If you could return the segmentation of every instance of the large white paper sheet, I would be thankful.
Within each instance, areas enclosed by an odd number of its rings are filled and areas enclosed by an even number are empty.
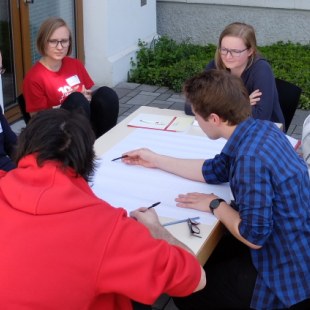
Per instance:
[[[214,141],[205,137],[189,135],[182,133],[160,131],[156,131],[145,129],[137,129],[103,155],[99,160],[99,165],[91,185],[96,195],[114,206],[124,208],[129,212],[140,207],[146,207],[160,200],[161,204],[155,208],[159,216],[177,219],[200,216],[200,223],[213,224],[216,220],[214,216],[205,212],[189,209],[184,209],[177,207],[174,199],[181,193],[195,192],[214,193],[227,201],[231,200],[229,184],[211,185],[204,183],[191,181],[157,169],[153,169],[136,166],[130,166],[123,163],[120,160],[112,162],[111,160],[130,150],[143,147],[149,148],[156,152],[167,155],[183,158],[194,158],[202,159],[211,158],[220,152],[227,140],[222,139]]]

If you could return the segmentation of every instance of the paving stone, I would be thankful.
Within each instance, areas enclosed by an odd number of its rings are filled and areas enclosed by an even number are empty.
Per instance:
[[[141,84],[141,85],[137,87],[137,90],[150,92],[154,92],[161,87],[158,86],[150,85]]]
[[[133,105],[142,106],[147,105],[154,100],[154,96],[138,94],[138,95],[134,97],[126,103]]]

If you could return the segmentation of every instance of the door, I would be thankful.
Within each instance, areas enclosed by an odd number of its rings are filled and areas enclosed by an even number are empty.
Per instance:
[[[25,75],[31,67],[40,57],[36,49],[36,36],[41,23],[48,17],[55,16],[63,18],[68,24],[72,31],[73,39],[73,49],[72,56],[84,60],[83,40],[82,5],[82,0],[0,0],[1,9],[0,20],[5,17],[5,27],[1,25],[1,37],[0,46],[3,56],[3,61],[6,71],[2,76],[3,94],[4,107],[7,118],[13,120],[20,117],[19,110],[16,103],[17,96],[21,93],[22,87],[22,82]],[[2,43],[2,32],[5,39]]]

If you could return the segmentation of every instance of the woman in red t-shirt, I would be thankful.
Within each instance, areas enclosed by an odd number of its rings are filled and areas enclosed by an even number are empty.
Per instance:
[[[73,110],[79,109],[88,115],[97,138],[116,125],[119,109],[119,102],[118,97],[114,90],[105,86],[93,91],[91,89],[94,85],[93,81],[86,70],[83,64],[77,59],[68,56],[72,50],[72,37],[70,29],[63,19],[53,17],[44,21],[39,30],[37,38],[37,48],[42,57],[30,70],[26,76],[23,85],[23,92],[26,103],[26,110],[32,115],[41,110],[57,107]]]

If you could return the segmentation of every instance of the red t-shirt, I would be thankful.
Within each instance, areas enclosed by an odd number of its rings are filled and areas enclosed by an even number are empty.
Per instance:
[[[191,294],[200,281],[201,270],[198,262],[194,256],[179,247],[170,245],[165,241],[154,239],[143,225],[128,217],[124,209],[113,207],[95,196],[86,181],[72,172],[59,169],[54,161],[46,162],[42,167],[38,167],[34,156],[30,155],[19,161],[18,167],[8,173],[2,173],[0,179],[0,303],[0,309],[18,310],[23,309],[84,309],[125,310],[132,309],[131,299],[151,305],[163,292],[173,296],[183,296]]]
[[[84,85],[85,89],[90,89],[94,84],[94,83],[82,63],[77,59],[69,57],[65,57],[62,61],[62,66],[58,72],[54,72],[49,70],[39,62],[38,62],[30,69],[25,78],[23,84],[23,92],[25,99],[27,112],[35,112],[61,105],[68,95],[75,91],[81,91]]]

